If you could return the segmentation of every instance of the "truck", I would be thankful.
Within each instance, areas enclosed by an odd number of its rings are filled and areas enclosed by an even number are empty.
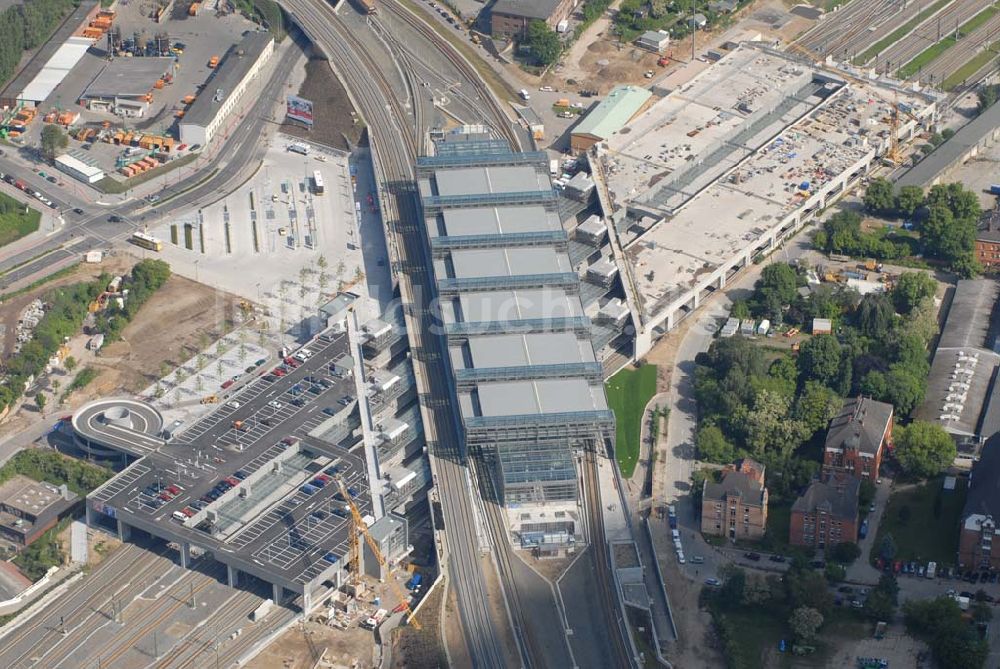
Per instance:
[[[862,523],[859,530],[859,539],[863,539],[867,536],[868,530],[868,521],[866,518]]]
[[[213,69],[218,66],[220,59],[219,55],[214,55],[210,57],[208,63],[208,67]]]
[[[422,574],[418,573],[414,573],[410,580],[406,584],[407,589],[412,590],[420,586],[422,582]]]
[[[554,177],[558,176],[560,171],[559,166],[559,161],[556,159],[551,159],[549,166],[550,176]]]
[[[309,155],[310,149],[309,145],[300,142],[296,142],[288,145],[288,150],[292,152],[307,156]]]
[[[530,95],[526,89],[522,89],[518,92],[522,100],[526,101],[530,100]]]
[[[932,579],[936,577],[936,569],[937,567],[936,562],[930,561],[927,566],[925,575],[927,579]]]
[[[103,345],[104,341],[104,334],[98,333],[89,340],[87,344],[87,348],[92,351],[96,351],[100,349]]]
[[[273,600],[269,599],[266,599],[255,609],[250,614],[250,619],[255,622],[260,620],[266,616],[273,606]]]

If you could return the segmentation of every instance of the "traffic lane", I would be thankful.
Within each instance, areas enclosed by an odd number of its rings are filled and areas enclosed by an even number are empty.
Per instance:
[[[141,208],[148,208],[144,215],[155,215],[166,206],[169,212],[190,204],[196,204],[219,191],[220,185],[224,186],[241,171],[255,154],[263,155],[267,149],[267,142],[250,141],[255,137],[261,136],[264,125],[270,121],[269,106],[274,104],[279,93],[286,83],[296,62],[303,53],[296,45],[288,49],[275,69],[271,79],[259,94],[257,103],[245,112],[243,119],[230,135],[227,145],[237,141],[235,150],[230,151],[220,150],[204,168],[163,191],[161,198],[168,198],[172,193],[190,190],[168,200],[150,205],[147,201],[136,201],[118,211],[135,216]],[[226,164],[210,179],[204,183],[204,173],[217,168],[224,160]]]
[[[870,564],[867,559],[873,549],[880,521],[887,505],[891,492],[893,481],[887,477],[882,479],[882,484],[876,484],[876,495],[873,503],[875,507],[873,512],[866,509],[860,509],[862,515],[867,514],[868,527],[866,535],[863,539],[859,540],[858,544],[861,549],[861,557],[847,568],[847,579],[854,582],[876,583],[880,575]]]

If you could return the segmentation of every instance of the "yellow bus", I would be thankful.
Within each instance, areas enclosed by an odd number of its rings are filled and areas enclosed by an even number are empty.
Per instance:
[[[135,245],[158,252],[162,251],[162,242],[157,238],[143,232],[135,232],[132,236],[130,240]]]

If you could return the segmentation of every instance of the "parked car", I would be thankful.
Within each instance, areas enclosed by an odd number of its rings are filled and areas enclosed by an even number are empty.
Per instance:
[[[712,587],[718,587],[722,585],[722,582],[717,578],[711,577],[713,578],[708,578],[704,580],[705,585]]]
[[[757,553],[753,552],[748,552],[743,555],[744,558],[753,561],[760,561],[761,555]]]

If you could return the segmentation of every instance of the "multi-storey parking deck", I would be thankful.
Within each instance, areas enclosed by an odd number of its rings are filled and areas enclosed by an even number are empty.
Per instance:
[[[130,430],[98,416],[120,419],[126,406],[133,416],[146,416],[146,406],[133,401],[112,401],[86,407],[73,420],[79,436],[102,448],[142,457],[88,497],[88,520],[93,523],[113,521],[124,538],[137,529],[180,545],[181,563],[187,565],[192,548],[209,553],[228,567],[232,585],[243,572],[272,583],[279,601],[285,589],[303,596],[303,608],[309,610],[312,594],[325,579],[338,583],[347,556],[351,518],[335,478],[342,479],[363,514],[371,512],[371,502],[357,416],[355,378],[334,362],[343,358],[349,349],[346,333],[327,333],[309,343],[277,368],[265,370],[211,414],[187,428],[178,430],[168,442],[139,428],[143,423],[133,418]]]

